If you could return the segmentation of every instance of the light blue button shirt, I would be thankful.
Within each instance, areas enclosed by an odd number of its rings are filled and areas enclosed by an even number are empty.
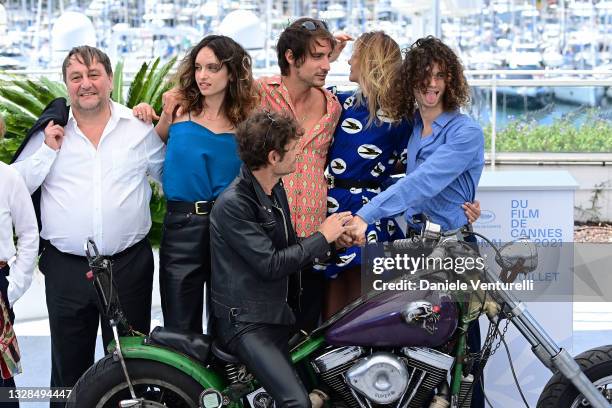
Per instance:
[[[422,138],[423,123],[419,113],[415,114],[415,121],[412,135],[408,143],[408,158],[406,176],[374,198],[356,213],[369,224],[381,218],[405,213],[410,226],[411,215],[425,213],[444,230],[454,229],[465,225],[468,221],[461,206],[465,202],[470,202],[474,200],[477,186],[484,167],[484,137],[482,129],[474,120],[458,111],[442,112],[433,122],[431,135]]]

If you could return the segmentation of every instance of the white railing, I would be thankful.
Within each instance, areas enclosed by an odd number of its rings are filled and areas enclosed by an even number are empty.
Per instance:
[[[497,158],[496,146],[497,126],[497,88],[502,86],[519,87],[550,86],[559,87],[612,86],[612,71],[584,70],[494,70],[488,71],[483,70],[465,71],[470,87],[476,87],[491,88],[491,112],[490,116],[491,126],[491,149],[489,154],[489,158],[492,169],[495,169]],[[530,75],[536,76],[539,78],[527,79],[509,79],[513,76],[517,76]],[[474,78],[477,76],[484,76],[488,78]]]

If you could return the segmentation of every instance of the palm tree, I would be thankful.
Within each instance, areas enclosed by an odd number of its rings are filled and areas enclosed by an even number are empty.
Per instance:
[[[67,91],[64,83],[52,81],[47,78],[43,77],[35,81],[33,80],[16,78],[9,80],[0,80],[0,114],[4,117],[6,124],[6,132],[5,139],[0,141],[0,160],[8,164],[27,133],[48,103],[58,97],[68,98]],[[158,58],[151,63],[144,63],[130,84],[126,99],[123,95],[124,84],[123,61],[118,62],[114,70],[112,99],[131,108],[138,103],[145,102],[151,105],[157,113],[161,110],[162,104],[161,97],[164,92],[171,88],[172,84],[166,78],[176,61],[176,57],[161,66]],[[165,212],[165,201],[161,194],[161,190],[157,184],[152,184],[153,194],[151,201],[151,212],[153,224],[150,235],[153,242],[158,243]]]

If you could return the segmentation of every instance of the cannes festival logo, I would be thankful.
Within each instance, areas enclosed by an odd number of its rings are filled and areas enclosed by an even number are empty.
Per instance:
[[[482,210],[478,222],[482,224],[487,224],[492,222],[496,219],[495,213],[489,210]]]

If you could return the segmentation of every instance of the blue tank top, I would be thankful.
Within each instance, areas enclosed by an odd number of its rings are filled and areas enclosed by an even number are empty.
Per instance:
[[[167,200],[192,202],[204,200],[208,201],[216,199],[238,174],[241,162],[237,154],[237,146],[233,133],[215,133],[203,126],[193,121],[185,121],[172,124],[169,129],[169,135],[163,173],[163,189]]]

